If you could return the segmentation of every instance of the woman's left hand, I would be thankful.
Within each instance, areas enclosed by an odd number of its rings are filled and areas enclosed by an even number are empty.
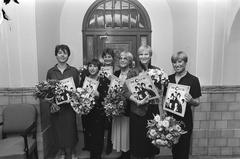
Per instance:
[[[99,93],[96,89],[95,91],[94,89],[93,94],[95,97],[99,97]]]
[[[188,93],[185,94],[185,99],[187,103],[191,103],[193,99],[191,95]]]

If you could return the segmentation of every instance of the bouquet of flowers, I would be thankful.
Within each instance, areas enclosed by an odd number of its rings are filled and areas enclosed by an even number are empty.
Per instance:
[[[147,127],[148,129],[147,136],[151,139],[153,144],[157,146],[166,146],[170,148],[175,144],[179,142],[178,141],[181,135],[186,133],[187,132],[183,130],[181,126],[184,126],[184,123],[178,121],[174,118],[170,116],[163,115],[161,116],[157,114],[157,115],[154,116],[154,119],[148,121]]]
[[[110,117],[114,116],[118,116],[122,115],[125,111],[126,98],[123,95],[124,93],[122,88],[123,87],[115,85],[117,86],[109,90],[108,94],[105,98],[102,104],[104,105],[104,109],[105,109],[106,116]]]
[[[70,103],[75,112],[82,115],[85,114],[85,115],[88,114],[93,107],[95,103],[95,100],[93,94],[88,92],[86,89],[82,88],[77,88],[77,90],[76,91],[71,93],[71,96]]]
[[[161,89],[162,84],[164,86],[166,86],[168,84],[169,80],[168,81],[168,76],[163,69],[149,69],[147,72],[147,73],[151,78],[153,81],[155,85],[158,89]]]
[[[51,103],[50,110],[51,113],[59,112],[60,108],[56,103],[56,100],[62,100],[60,99],[64,97],[62,96],[66,96],[72,93],[64,88],[66,87],[58,80],[46,80],[48,81],[43,81],[36,85],[35,87],[34,96],[38,98],[46,100]]]
[[[55,94],[56,96],[55,92],[55,88],[59,85],[60,85],[60,82],[57,80],[47,80],[49,81],[45,81],[39,82],[40,83],[35,86],[34,96],[38,98],[43,99],[50,101],[53,101]]]
[[[87,65],[83,65],[83,66],[79,68],[79,76],[82,76],[82,74],[86,73],[87,69]]]

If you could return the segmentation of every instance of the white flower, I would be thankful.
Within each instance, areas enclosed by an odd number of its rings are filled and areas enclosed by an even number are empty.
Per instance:
[[[170,127],[169,126],[169,121],[165,120],[163,122],[163,126],[166,128]]]
[[[171,117],[169,116],[168,115],[165,119],[165,120],[170,121]]]
[[[156,131],[153,129],[150,130],[150,135],[153,136],[157,135]]]
[[[161,119],[160,115],[155,115],[154,118],[155,121],[160,122],[161,120]]]
[[[158,127],[156,128],[161,128],[163,126],[163,122],[162,121],[158,121],[160,122],[157,122],[156,126]]]
[[[180,132],[182,130],[181,126],[177,125],[175,126],[177,131]]]
[[[157,139],[156,142],[156,144],[160,145],[164,145],[165,144],[163,140],[159,139]]]
[[[173,138],[173,136],[171,134],[167,134],[166,137],[168,140],[172,140]]]
[[[163,129],[164,128],[160,127],[157,129],[161,132]]]

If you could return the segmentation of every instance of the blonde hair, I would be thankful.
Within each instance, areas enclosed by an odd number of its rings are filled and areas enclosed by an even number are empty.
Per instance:
[[[132,68],[133,64],[133,56],[131,52],[126,51],[122,51],[119,55],[119,57],[122,55],[126,55],[127,58],[129,62],[129,67]]]
[[[172,63],[176,63],[177,60],[182,60],[187,63],[188,59],[188,57],[186,53],[182,51],[180,51],[172,55],[171,60]]]
[[[152,55],[152,50],[150,46],[148,45],[143,45],[139,47],[138,50],[138,54],[139,54],[143,52],[148,52],[151,57]]]

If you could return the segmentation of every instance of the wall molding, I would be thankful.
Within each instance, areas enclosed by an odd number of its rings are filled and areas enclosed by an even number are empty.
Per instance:
[[[25,95],[33,95],[34,91],[35,91],[35,87],[21,87],[19,88],[0,88],[0,96],[9,96],[22,95],[20,96]]]

